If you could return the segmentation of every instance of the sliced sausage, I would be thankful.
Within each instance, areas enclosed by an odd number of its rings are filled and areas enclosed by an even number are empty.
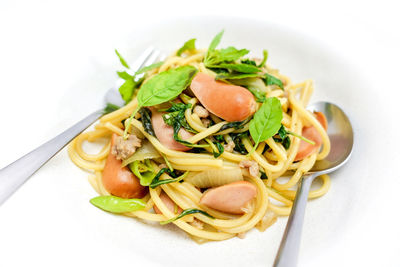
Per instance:
[[[122,161],[117,159],[110,151],[107,158],[106,162],[105,167],[102,174],[102,182],[105,188],[110,194],[123,198],[140,198],[144,197],[147,193],[147,187],[141,186],[138,178],[126,167],[121,167]],[[112,136],[111,148],[115,143],[117,137],[118,137],[115,133]]]
[[[200,203],[210,208],[224,212],[235,214],[243,214],[244,212],[242,209],[246,207],[246,206],[252,199],[256,197],[257,193],[257,189],[252,183],[245,181],[238,181],[225,185],[209,189],[204,193],[200,200]]]
[[[174,140],[173,135],[173,128],[165,123],[162,116],[164,113],[156,111],[153,107],[152,110],[152,125],[157,138],[163,145],[170,149],[180,151],[186,151],[192,149]],[[186,140],[193,136],[193,134],[189,132],[182,128],[181,128],[179,132],[179,136],[184,140]]]
[[[302,131],[302,135],[306,138],[315,142],[315,146],[309,143],[302,140],[300,142],[299,148],[296,156],[294,160],[294,161],[298,161],[303,159],[316,152],[319,151],[320,147],[322,144],[322,138],[317,130],[314,126],[311,126],[307,127],[303,127]],[[324,114],[320,112],[314,112],[314,115],[326,131],[327,129],[327,124],[328,126],[327,120]]]
[[[179,214],[183,211],[178,205],[177,212],[175,212],[175,209],[176,205],[167,194],[163,191],[162,191],[160,195],[160,198],[162,201],[171,212],[175,214],[175,213]],[[155,204],[153,207],[154,211],[158,214],[162,214],[162,213]]]
[[[191,82],[190,88],[203,106],[209,111],[219,117],[227,121],[242,121],[255,113],[257,105],[253,95],[245,88],[240,86],[232,85],[217,81],[212,77],[204,73],[198,73]]]

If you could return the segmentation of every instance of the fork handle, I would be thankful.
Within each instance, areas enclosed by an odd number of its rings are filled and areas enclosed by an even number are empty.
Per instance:
[[[57,136],[37,148],[9,165],[0,170],[0,205],[4,203],[19,187],[43,165],[74,138],[103,115],[103,110],[98,110],[77,123]]]
[[[293,205],[285,230],[279,249],[274,262],[274,267],[295,267],[297,263],[298,254],[301,240],[301,236],[305,210],[308,198],[309,192],[312,182],[316,176],[316,174],[313,174],[309,176],[304,176],[301,178],[301,182],[297,190],[295,199]]]

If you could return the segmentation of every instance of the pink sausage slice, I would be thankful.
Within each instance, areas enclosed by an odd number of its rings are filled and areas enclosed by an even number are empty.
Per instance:
[[[186,151],[192,149],[174,140],[173,135],[173,128],[165,123],[162,116],[165,113],[157,112],[153,107],[152,112],[152,125],[157,138],[163,145],[170,149],[180,151]],[[179,132],[179,136],[184,140],[186,140],[193,136],[193,134],[181,128]]]
[[[309,126],[311,127],[303,127],[302,132],[302,136],[303,136],[315,142],[315,146],[309,143],[302,140],[301,140],[297,154],[294,160],[294,161],[298,161],[303,159],[316,152],[319,150],[322,143],[322,138],[314,126]],[[327,129],[327,120],[324,114],[320,112],[314,112],[314,114],[317,119],[323,127],[326,131]]]
[[[224,212],[235,214],[243,214],[244,212],[241,208],[245,208],[248,203],[257,196],[257,190],[255,186],[251,183],[246,181],[238,181],[225,185],[209,189],[204,193],[200,200],[200,203],[210,208]]]
[[[160,198],[162,201],[171,212],[174,213],[180,214],[183,211],[178,205],[177,212],[175,212],[175,205],[176,205],[167,194],[163,191],[162,191],[160,195]],[[154,211],[158,214],[162,214],[162,213],[155,204],[153,207]]]
[[[141,186],[138,178],[126,167],[121,167],[122,161],[117,159],[110,151],[107,158],[106,162],[105,167],[102,173],[102,182],[105,188],[110,194],[123,198],[140,198],[144,197],[147,193],[147,187]],[[117,135],[113,133],[112,137],[111,146],[113,146],[115,142]]]
[[[194,78],[190,86],[191,89],[195,95],[206,109],[222,119],[231,122],[244,120],[255,113],[257,106],[256,102],[253,96],[246,88],[239,86],[227,84],[219,81],[215,81],[215,79],[204,73],[198,73]]]

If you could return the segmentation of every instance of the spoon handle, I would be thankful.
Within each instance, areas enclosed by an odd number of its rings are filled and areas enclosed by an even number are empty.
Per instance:
[[[297,265],[297,261],[301,238],[302,229],[305,209],[307,202],[309,192],[312,182],[316,175],[314,174],[308,176],[304,176],[301,178],[301,182],[297,190],[295,199],[293,205],[281,243],[273,265],[275,267],[293,267]]]
[[[104,114],[102,109],[91,114],[65,131],[14,162],[0,170],[0,206],[32,175],[43,165],[74,138],[93,123],[101,116]]]

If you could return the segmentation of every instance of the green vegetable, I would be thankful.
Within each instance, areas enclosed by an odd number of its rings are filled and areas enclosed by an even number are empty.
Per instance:
[[[115,51],[115,52],[119,58],[122,65],[127,68],[129,69],[130,68],[126,61],[125,60],[120,54],[117,50],[116,48]]]
[[[200,213],[210,218],[215,219],[215,218],[206,212],[198,209],[185,209],[187,210],[183,210],[182,213],[175,217],[165,221],[161,221],[160,224],[162,225],[170,223],[175,221],[187,215],[196,213]]]
[[[247,137],[247,132],[242,132],[244,133],[232,133],[228,134],[232,137],[232,139],[235,145],[234,150],[238,152],[243,155],[245,155],[247,154],[247,150],[246,150],[244,145],[242,142],[242,137]]]
[[[240,73],[257,73],[261,71],[258,67],[248,64],[241,64],[225,63],[221,63],[217,65],[209,65],[206,67],[213,68],[219,68],[226,69]]]
[[[145,159],[144,161],[140,161],[138,160],[133,162],[129,164],[129,167],[136,177],[138,177],[142,186],[149,186],[155,177],[156,175],[149,159]]]
[[[242,129],[244,126],[248,121],[249,120],[246,120],[242,121],[230,122],[228,123],[223,125],[218,132],[221,132],[228,129],[233,128],[234,128],[235,130]]]
[[[142,124],[146,132],[151,135],[155,137],[156,137],[151,121],[152,114],[149,108],[141,108],[138,112],[140,113],[141,117]]]
[[[247,59],[243,59],[242,61],[241,59],[241,63],[253,65],[253,66],[257,66],[256,62],[253,60]]]
[[[283,115],[280,101],[275,97],[270,97],[272,98],[267,98],[260,108],[255,114],[253,118],[250,122],[249,129],[251,136],[255,143],[254,147],[250,154],[254,151],[260,142],[264,141],[269,138],[276,134],[280,128]]]
[[[126,199],[114,196],[100,196],[90,199],[90,203],[99,208],[109,212],[118,213],[122,213],[134,211],[143,209],[146,205],[146,204],[143,200],[139,199]]]
[[[283,91],[284,89],[282,81],[277,78],[273,76],[268,74],[269,73],[265,73],[265,77],[263,79],[264,83],[268,86],[269,85],[275,85],[282,89]]]
[[[223,30],[217,34],[213,39],[209,46],[207,53],[207,57],[209,53],[215,50],[218,45],[219,44],[224,33],[224,30]]]
[[[184,43],[184,44],[177,52],[177,56],[181,56],[182,53],[188,50],[194,50],[195,48],[195,43],[196,39],[191,39]]]
[[[279,130],[278,129],[278,133],[279,139],[278,137],[274,137],[275,142],[282,143],[286,150],[290,147],[291,142],[287,131],[283,125],[282,124]]]
[[[224,151],[224,148],[222,144],[218,142],[212,142],[210,139],[206,138],[205,141],[210,144],[210,146],[212,149],[214,158],[218,158]],[[223,136],[222,139],[223,141]]]
[[[120,107],[111,103],[107,103],[106,107],[104,109],[103,114],[107,114],[119,109]]]
[[[171,126],[174,126],[174,124],[179,123],[181,127],[183,127],[188,131],[193,133],[197,133],[187,122],[185,116],[185,110],[189,108],[191,108],[192,105],[190,103],[186,104],[182,103],[173,103],[171,108],[166,109],[164,110],[160,110],[162,111],[171,112],[163,115],[163,119],[165,123]]]
[[[133,94],[136,84],[134,80],[132,79],[128,79],[123,83],[119,89],[119,91],[123,100],[127,103],[132,99]]]
[[[164,63],[163,61],[159,61],[161,62],[154,63],[148,66],[146,66],[138,70],[135,74],[136,75],[147,72],[148,71],[155,69],[163,65]]]
[[[238,79],[251,78],[257,77],[261,76],[257,73],[233,73],[225,72],[220,74],[219,74],[214,78],[217,80],[229,80]]]
[[[134,80],[134,76],[131,75],[125,71],[119,72],[118,70],[117,72],[118,76],[123,79],[126,80]]]
[[[176,98],[180,93],[188,87],[197,71],[196,67],[190,66],[183,66],[175,69],[171,69],[160,73],[150,78],[147,82],[143,84],[137,96],[138,102],[140,107],[147,106],[152,106],[160,104]]]
[[[129,119],[126,127],[124,133],[124,138],[127,138],[127,131],[135,114],[141,107],[148,106],[152,106],[160,104],[171,100],[176,98],[180,93],[188,87],[191,81],[198,70],[192,66],[183,66],[175,69],[171,69],[160,73],[154,76],[142,85],[139,91],[137,96],[138,102],[138,107],[132,113]]]
[[[263,58],[262,62],[257,66],[262,68],[263,67],[264,67],[265,64],[267,60],[268,56],[268,52],[267,50],[263,50]]]
[[[258,89],[259,88],[249,86],[247,89],[253,94],[257,102],[262,103],[266,100],[266,93]]]
[[[177,175],[169,169],[168,168],[164,168],[160,170],[154,178],[149,186],[153,189],[160,185],[174,182],[178,182],[182,180],[187,176],[188,172],[188,171],[181,175],[182,176],[177,177]],[[173,179],[169,179],[159,180],[159,179],[163,173],[167,172],[169,175],[173,177]]]
[[[264,179],[268,179],[268,177],[265,172],[260,171],[261,175],[261,177],[259,178]]]

